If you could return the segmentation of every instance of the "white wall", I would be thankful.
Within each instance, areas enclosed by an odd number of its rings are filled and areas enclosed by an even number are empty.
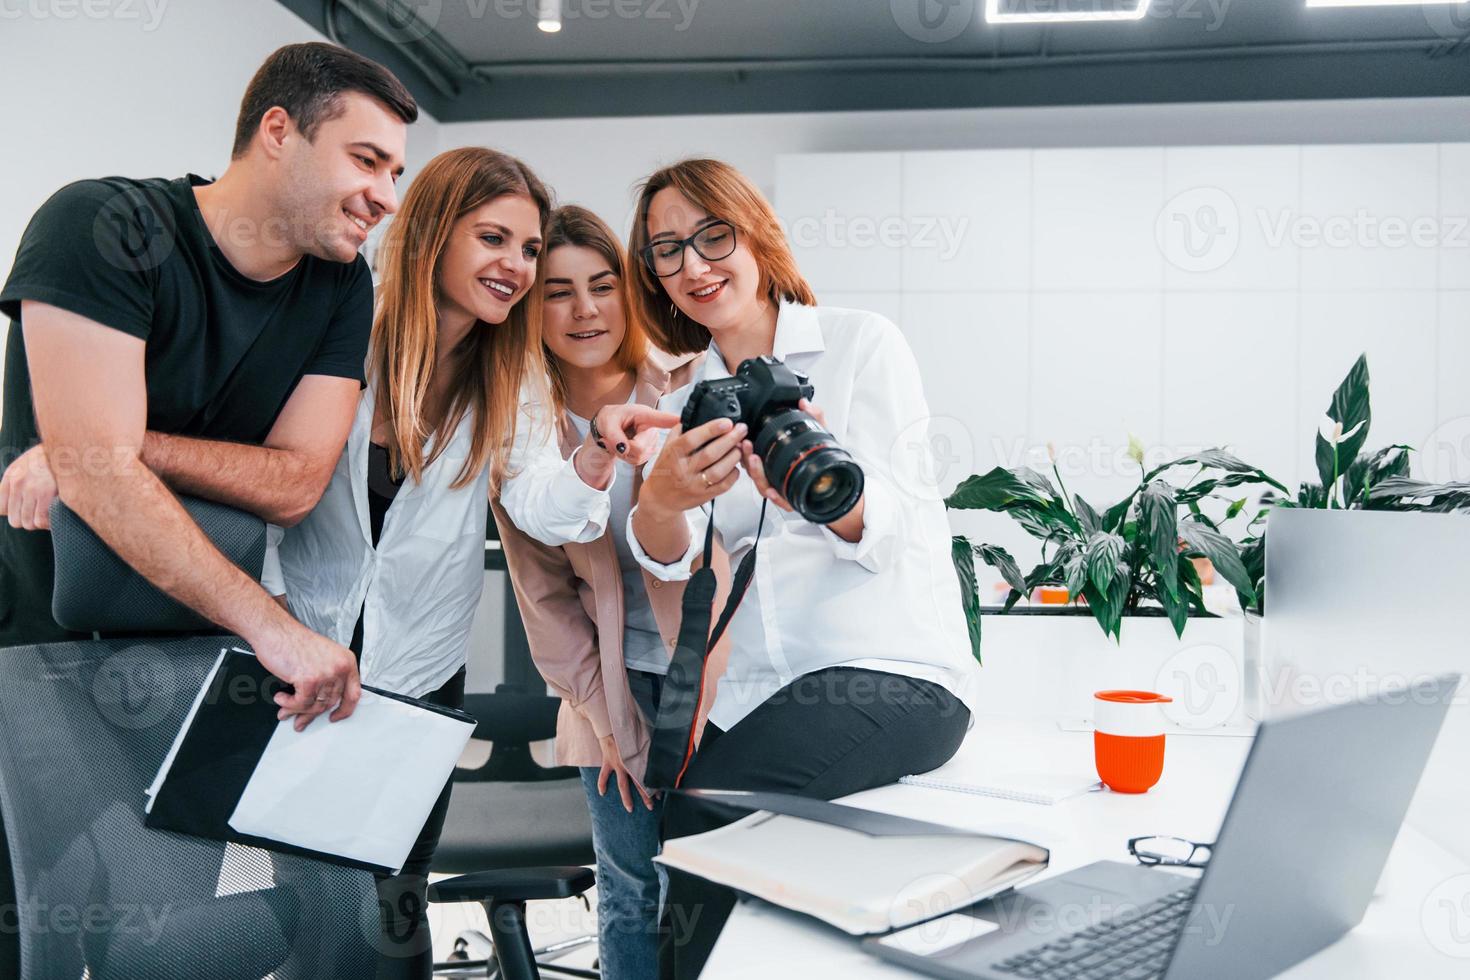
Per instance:
[[[1241,103],[726,115],[444,123],[439,130],[439,148],[485,144],[521,156],[555,189],[562,200],[589,206],[626,234],[635,184],[658,166],[694,155],[715,156],[737,166],[774,197],[778,156],[799,153],[1004,148],[1419,142],[1470,141],[1470,98],[1435,99]]]
[[[284,44],[327,39],[274,0],[106,0],[87,4],[7,4],[0,23],[0,91],[4,91],[5,179],[0,189],[0,277],[8,274],[19,240],[32,213],[59,187],[76,179],[109,175],[174,177],[190,172],[213,177],[227,166],[240,101],[248,81],[265,57]],[[426,159],[437,145],[437,122],[424,113],[410,131],[409,162]],[[109,16],[86,16],[88,9]],[[0,356],[6,338],[0,332]]]
[[[1292,487],[1315,476],[1314,434],[1335,387],[1361,352],[1369,354],[1374,412],[1369,448],[1401,443],[1431,452],[1421,473],[1452,479],[1470,478],[1470,409],[1463,380],[1470,372],[1470,352],[1462,340],[1470,300],[1470,143],[1099,148],[786,155],[777,160],[776,203],[801,265],[823,301],[883,311],[905,329],[925,377],[937,447],[952,466],[941,478],[945,493],[967,473],[1028,462],[1027,450],[1055,445],[1067,486],[1101,511],[1136,486],[1139,470],[1127,456],[1129,435],[1140,438],[1151,466],[1207,446],[1226,445]],[[1029,539],[996,515],[969,515],[958,524],[1009,545]]]
[[[1129,479],[1116,462],[1131,430],[1157,452],[1224,441],[1287,482],[1310,474],[1311,427],[1354,355],[1366,348],[1375,377],[1375,447],[1401,438],[1440,458],[1438,477],[1470,480],[1470,396],[1461,380],[1470,366],[1470,248],[1315,248],[1270,247],[1258,216],[1324,218],[1367,209],[1376,217],[1470,216],[1467,149],[1470,133],[1470,98],[1237,104],[1124,106],[449,123],[440,128],[440,148],[481,143],[522,156],[567,200],[589,206],[627,233],[635,183],[658,166],[692,154],[720,157],[743,169],[777,205],[801,262],[822,301],[879,310],[903,326],[918,352],[941,435],[962,452],[947,482],[1050,440],[1082,461],[1081,490],[1107,500]],[[1168,201],[1199,232],[1217,198],[1178,196],[1194,187],[1224,186],[1247,224],[1228,262],[1205,273],[1193,272],[1176,224],[1161,249],[1154,231]],[[956,515],[955,527],[1032,555],[1030,540],[993,515]],[[930,247],[914,247],[924,225],[901,223],[902,248],[854,244],[864,219],[871,237],[882,221],[929,218]]]

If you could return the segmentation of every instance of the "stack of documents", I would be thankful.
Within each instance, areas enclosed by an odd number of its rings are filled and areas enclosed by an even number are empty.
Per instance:
[[[278,722],[271,696],[281,686],[250,652],[231,649],[222,651],[147,792],[146,826],[299,854],[387,873],[400,869],[475,728],[474,719],[464,713],[365,686],[354,714],[339,723],[320,718],[298,733],[292,719]]]

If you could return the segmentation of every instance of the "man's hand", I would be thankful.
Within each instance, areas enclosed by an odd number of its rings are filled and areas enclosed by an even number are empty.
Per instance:
[[[259,660],[274,676],[294,687],[294,695],[281,692],[274,695],[280,721],[295,715],[295,730],[301,731],[320,714],[331,711],[330,721],[339,721],[351,715],[361,696],[360,680],[355,659],[349,650],[290,619],[258,637],[248,638]]]
[[[5,471],[0,480],[0,516],[6,516],[11,527],[27,530],[50,530],[49,512],[50,504],[58,497],[57,486],[42,445],[38,444],[17,458]]]

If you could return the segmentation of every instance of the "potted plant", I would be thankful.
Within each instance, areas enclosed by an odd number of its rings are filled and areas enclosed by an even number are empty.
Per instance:
[[[1270,668],[1265,662],[1262,633],[1265,604],[1266,517],[1273,508],[1298,508],[1448,512],[1470,512],[1470,483],[1435,484],[1410,478],[1412,446],[1394,444],[1371,452],[1364,450],[1371,427],[1370,374],[1366,355],[1359,356],[1335,391],[1315,434],[1315,463],[1319,480],[1302,482],[1296,495],[1269,491],[1262,496],[1260,508],[1249,524],[1239,552],[1252,588],[1238,591],[1246,619],[1245,646],[1247,712],[1254,718],[1264,717]]]
[[[999,468],[965,479],[945,501],[950,508],[989,510],[1007,514],[1042,543],[1042,560],[1024,576],[1007,550],[990,544],[974,544],[964,536],[953,537],[952,557],[962,584],[962,597],[973,650],[980,657],[981,605],[976,586],[975,557],[997,569],[1011,589],[1001,613],[1010,613],[1021,599],[1042,585],[1065,586],[1073,600],[1062,614],[1091,615],[1114,648],[1121,646],[1125,619],[1135,623],[1128,628],[1142,634],[1133,647],[1137,664],[1106,675],[1121,680],[1126,676],[1142,678],[1141,686],[1153,686],[1162,664],[1181,649],[1179,642],[1191,617],[1209,617],[1194,558],[1207,558],[1222,577],[1247,597],[1255,588],[1237,546],[1200,505],[1209,498],[1225,501],[1224,521],[1238,516],[1246,505],[1245,499],[1230,500],[1225,491],[1250,484],[1267,484],[1285,493],[1285,486],[1223,449],[1207,449],[1147,469],[1142,446],[1130,439],[1130,455],[1139,466],[1140,482],[1126,497],[1102,510],[1067,489],[1052,455],[1051,477],[1029,467]],[[1202,640],[1203,645],[1223,647],[1232,664],[1214,666],[1237,671],[1241,647],[1237,628],[1224,627]],[[1067,644],[1102,650],[1069,627]],[[1076,670],[1094,671],[1078,661]]]

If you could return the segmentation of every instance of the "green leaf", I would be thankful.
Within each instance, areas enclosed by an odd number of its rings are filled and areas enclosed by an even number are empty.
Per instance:
[[[1126,600],[1133,586],[1126,572],[1114,577],[1106,588],[1099,588],[1094,581],[1089,581],[1084,590],[1084,596],[1087,600],[1090,611],[1105,633],[1116,640],[1120,637],[1122,617]]]
[[[1196,521],[1179,522],[1178,530],[1189,551],[1200,554],[1209,559],[1220,574],[1240,592],[1250,597],[1254,597],[1254,585],[1243,564],[1237,546],[1223,535]]]
[[[1178,601],[1177,558],[1178,551],[1177,510],[1173,488],[1163,481],[1157,480],[1147,485],[1139,496],[1139,516],[1143,531],[1143,540],[1146,553],[1157,571],[1162,588],[1161,592]]]
[[[1089,535],[1103,529],[1101,519],[1093,508],[1079,495],[1073,494],[1073,504],[1083,531]]]
[[[1179,458],[1161,465],[1148,473],[1145,478],[1145,482],[1151,481],[1164,472],[1175,467],[1187,465],[1198,465],[1233,472],[1247,473],[1256,472],[1256,468],[1244,462],[1233,454],[1223,449],[1213,448]]]
[[[1316,465],[1322,485],[1329,490],[1357,456],[1367,438],[1371,424],[1368,366],[1365,353],[1359,357],[1335,392],[1327,410],[1328,417],[1341,424],[1344,432],[1353,432],[1340,441],[1334,455],[1334,447],[1318,432],[1316,436]]]
[[[1106,590],[1116,574],[1125,552],[1125,541],[1119,536],[1113,533],[1100,531],[1093,534],[1089,539],[1086,551],[1086,559],[1089,579],[1098,590]]]
[[[1026,586],[1025,580],[1014,558],[1003,547],[987,544],[982,544],[975,547],[974,552],[987,564],[999,571],[1006,582],[1015,590],[1025,590]]]
[[[1011,471],[1016,477],[1039,493],[1053,499],[1058,499],[1060,495],[1055,486],[1051,483],[1050,479],[1040,472],[1029,467],[1021,466]]]
[[[1135,491],[1108,509],[1102,519],[1102,530],[1117,531],[1125,520],[1136,495],[1137,491]]]
[[[981,661],[981,638],[980,605],[974,562],[974,550],[965,536],[953,536],[952,541],[952,560],[960,581],[962,604],[973,655],[977,662]]]
[[[1045,504],[1044,496],[1015,472],[1000,467],[996,467],[984,475],[973,475],[965,479],[946,500],[946,505],[952,509],[968,509],[1001,511],[1023,504]]]
[[[1261,536],[1244,541],[1240,548],[1240,557],[1254,588],[1254,599],[1237,589],[1237,595],[1243,609],[1252,609],[1258,612],[1263,611],[1265,598],[1264,583],[1265,561],[1265,537]]]
[[[1411,446],[1393,445],[1379,450],[1370,456],[1365,453],[1359,455],[1348,469],[1344,481],[1344,505],[1350,507],[1368,505],[1371,489],[1383,480],[1396,477],[1405,477],[1409,476]]]
[[[1244,509],[1247,504],[1247,498],[1242,497],[1232,502],[1227,509],[1225,516],[1225,520],[1230,520],[1238,516]]]
[[[1179,577],[1183,591],[1188,598],[1190,607],[1197,613],[1201,615],[1208,614],[1203,595],[1203,586],[1193,562],[1186,555],[1181,554],[1178,561]]]
[[[1175,592],[1160,589],[1156,596],[1162,605],[1176,633],[1176,637],[1181,637],[1186,625],[1189,613],[1187,593],[1181,592],[1178,583],[1178,562],[1177,557],[1168,564],[1175,583]]]

